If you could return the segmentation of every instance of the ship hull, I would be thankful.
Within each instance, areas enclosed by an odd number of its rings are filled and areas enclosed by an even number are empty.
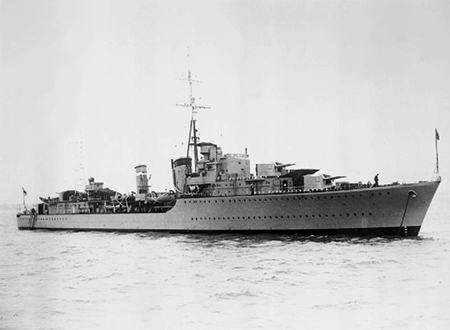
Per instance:
[[[18,215],[17,222],[19,229],[75,230],[80,231],[124,231],[128,232],[151,231],[186,232],[209,232],[213,233],[230,232],[255,233],[265,232],[276,233],[298,233],[308,235],[340,235],[363,236],[367,235],[384,236],[418,236],[427,211],[440,182],[425,182],[413,184],[407,184],[374,188],[307,193],[292,193],[221,197],[195,198],[179,198],[172,209],[165,213],[120,213],[98,214],[22,215]]]

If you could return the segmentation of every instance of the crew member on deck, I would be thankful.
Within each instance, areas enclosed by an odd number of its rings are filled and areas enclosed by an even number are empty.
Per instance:
[[[253,184],[251,184],[250,187],[251,195],[254,195],[255,189]]]
[[[380,174],[376,174],[376,176],[374,178],[375,183],[374,183],[373,187],[378,187],[379,186],[378,181],[379,181],[378,176]]]

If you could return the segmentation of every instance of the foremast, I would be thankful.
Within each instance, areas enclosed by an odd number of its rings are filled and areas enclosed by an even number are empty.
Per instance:
[[[191,116],[189,133],[188,138],[186,158],[190,158],[190,152],[193,148],[194,164],[194,172],[198,172],[198,160],[199,162],[198,153],[198,139],[196,125],[196,120],[195,116],[198,112],[197,109],[210,109],[210,107],[198,105],[196,104],[196,100],[193,94],[193,83],[201,83],[201,81],[192,79],[192,72],[188,69],[187,79],[180,79],[189,82],[190,98],[189,103],[177,104],[177,106],[186,107],[191,109]]]

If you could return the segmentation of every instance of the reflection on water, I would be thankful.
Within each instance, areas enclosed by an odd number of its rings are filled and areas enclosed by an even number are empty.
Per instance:
[[[224,233],[185,233],[181,234],[177,233],[146,232],[144,233],[133,234],[144,239],[159,239],[167,237],[179,240],[178,242],[206,244],[208,245],[241,243],[239,246],[245,247],[272,242],[280,242],[285,244],[294,243],[292,242],[305,244],[314,242],[319,243],[334,243],[357,244],[387,244],[405,241],[412,241],[416,242],[433,240],[433,238],[420,236],[412,237],[403,237],[387,236],[385,237],[373,236],[351,237],[343,235],[304,235],[295,233],[291,234],[272,234],[268,233],[258,234]]]

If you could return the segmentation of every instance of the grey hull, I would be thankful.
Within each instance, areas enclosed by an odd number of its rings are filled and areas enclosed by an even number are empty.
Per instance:
[[[418,236],[427,211],[440,182],[436,181],[365,189],[331,191],[311,193],[294,193],[224,197],[194,198],[186,198],[178,199],[175,206],[167,213],[127,213],[39,215],[17,215],[18,229],[78,230],[83,231],[126,231],[130,232],[147,231],[191,232],[272,232],[276,233],[295,232],[307,234],[382,235]]]

